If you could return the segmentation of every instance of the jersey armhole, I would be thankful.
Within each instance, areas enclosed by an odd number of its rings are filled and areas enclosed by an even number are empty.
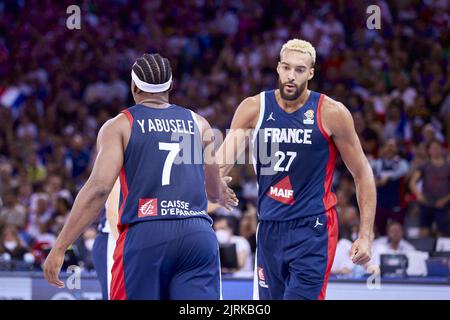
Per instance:
[[[190,112],[194,122],[195,122],[196,125],[201,135],[202,131],[202,130],[197,118],[195,112],[191,110],[188,111]]]
[[[257,135],[262,123],[264,117],[265,111],[265,93],[264,91],[260,93],[260,102],[259,115],[258,120],[253,133],[252,142],[253,146],[255,146],[255,143]]]
[[[263,90],[260,94],[260,102],[259,115],[258,120],[253,132],[252,141],[252,149],[253,147],[252,154],[253,167],[254,169],[255,175],[258,175],[257,170],[257,158],[258,160],[257,150],[256,139],[264,118],[265,112],[265,93]]]
[[[188,111],[190,112],[194,122],[198,130],[199,134],[199,138],[200,144],[202,148],[203,151],[204,149],[203,132],[199,122],[198,120],[195,112],[191,110]]]
[[[317,108],[317,120],[319,129],[324,137],[330,143],[332,142],[330,137],[324,128],[322,122],[322,109],[323,101],[325,96],[322,94],[320,94],[320,95]]]
[[[124,110],[123,110],[119,113],[122,113],[126,116],[129,121],[131,128],[133,127],[133,117],[129,111],[130,110],[126,109]]]
[[[126,109],[119,112],[123,114],[127,117],[127,118],[130,124],[130,136],[128,141],[127,144],[126,148],[124,150],[124,156],[126,155],[128,150],[130,146],[130,143],[133,130],[133,116],[128,109]]]

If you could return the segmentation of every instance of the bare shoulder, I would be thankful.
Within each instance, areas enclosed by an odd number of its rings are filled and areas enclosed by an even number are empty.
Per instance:
[[[261,94],[257,94],[257,95],[247,97],[243,100],[241,104],[245,104],[254,107],[259,105],[260,101]]]
[[[353,119],[349,110],[345,106],[344,104],[331,98],[325,95],[321,107],[321,115],[322,125],[328,134],[331,135],[336,134],[336,132],[343,128],[348,128],[353,127]]]
[[[98,135],[97,140],[98,142],[102,141],[104,142],[110,140],[114,140],[120,138],[123,142],[127,142],[131,133],[131,126],[130,121],[126,115],[121,113],[115,117],[105,122],[100,129]]]
[[[261,94],[257,94],[257,95],[248,97],[243,100],[240,105],[243,106],[251,112],[259,112],[259,110]]]
[[[261,94],[256,94],[258,95],[248,97],[243,100],[240,104],[235,113],[233,120],[232,127],[247,128],[255,128],[259,116],[260,106],[260,100]]]
[[[121,113],[116,116],[115,117],[110,119],[103,124],[100,130],[99,135],[101,131],[102,132],[106,132],[111,133],[118,131],[117,132],[127,128],[127,127],[130,128],[130,121],[125,114]]]
[[[341,117],[350,116],[351,118],[351,115],[349,111],[345,106],[344,104],[327,96],[324,96],[324,99],[322,105],[322,110],[321,110],[323,115],[328,117],[332,117],[336,116]]]

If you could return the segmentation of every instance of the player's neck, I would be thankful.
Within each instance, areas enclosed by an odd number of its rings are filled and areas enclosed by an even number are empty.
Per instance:
[[[140,96],[135,99],[136,104],[139,104],[155,108],[165,108],[169,106],[170,105],[169,100],[168,94],[156,94],[152,95],[144,95]]]
[[[287,100],[282,98],[279,90],[278,88],[275,96],[278,103],[283,109],[289,112],[295,111],[296,110],[300,108],[304,105],[310,94],[310,89],[309,91],[306,87],[305,89],[296,100]]]

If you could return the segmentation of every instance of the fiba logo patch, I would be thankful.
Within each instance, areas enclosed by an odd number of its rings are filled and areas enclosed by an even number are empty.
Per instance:
[[[141,218],[151,216],[157,216],[158,212],[158,199],[156,198],[149,198],[145,199],[139,199],[138,213],[138,217]]]
[[[311,109],[307,110],[304,114],[304,115],[306,119],[303,120],[303,124],[312,124],[310,125],[314,124],[314,111]]]
[[[268,286],[265,281],[265,277],[264,273],[263,268],[259,267],[257,268],[258,278],[259,281],[258,282],[261,287],[268,288]]]

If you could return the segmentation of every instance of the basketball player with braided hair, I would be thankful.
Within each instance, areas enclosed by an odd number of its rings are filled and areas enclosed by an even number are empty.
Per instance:
[[[203,118],[186,108],[169,103],[169,92],[172,87],[172,73],[169,61],[158,54],[145,54],[133,63],[131,89],[136,104],[105,123],[99,132],[97,142],[98,152],[92,173],[77,197],[69,217],[44,265],[44,275],[49,283],[59,287],[64,285],[58,278],[66,249],[92,221],[104,205],[117,177],[120,176],[120,195],[118,219],[119,238],[116,243],[110,291],[110,299],[221,299],[221,294],[218,244],[207,209],[208,200],[229,208],[237,205],[237,196],[228,188],[226,179],[221,179],[218,166],[213,152],[203,152],[213,141],[209,123]]]

